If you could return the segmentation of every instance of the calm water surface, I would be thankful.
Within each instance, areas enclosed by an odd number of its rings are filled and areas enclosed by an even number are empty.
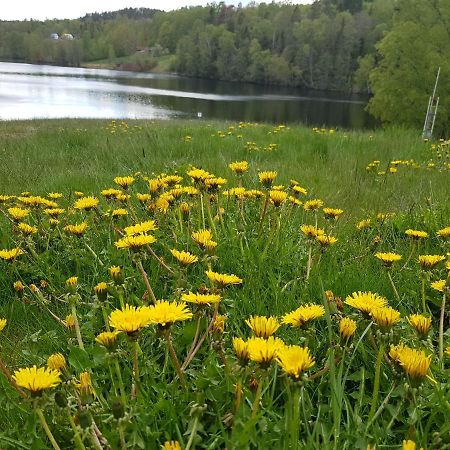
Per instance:
[[[326,92],[308,91],[292,88],[269,87],[243,83],[233,83],[194,79],[164,74],[148,74],[119,71],[11,63],[0,63],[0,119],[67,118],[165,119],[176,118],[195,118],[200,111],[204,119],[221,119],[241,121],[264,121],[278,123],[302,122],[308,125],[321,126],[339,126],[347,128],[372,128],[376,126],[374,119],[364,111],[367,98],[355,95],[349,96]]]

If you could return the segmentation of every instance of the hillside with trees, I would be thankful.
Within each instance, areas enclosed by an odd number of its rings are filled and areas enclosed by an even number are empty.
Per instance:
[[[386,122],[420,126],[437,69],[441,65],[441,88],[445,102],[440,104],[447,110],[441,118],[441,125],[449,122],[448,101],[450,97],[450,3],[446,0],[317,0],[311,5],[292,5],[281,3],[260,4],[252,3],[246,7],[213,3],[205,7],[192,7],[166,12],[142,8],[90,15],[74,20],[61,20],[10,22],[0,22],[0,59],[76,66],[91,62],[106,61],[116,64],[118,58],[128,58],[135,70],[150,70],[157,66],[160,57],[171,55],[170,70],[187,76],[348,92],[364,92],[374,94],[369,107],[372,114]],[[69,34],[74,39],[64,39]],[[58,39],[50,38],[57,33]]]

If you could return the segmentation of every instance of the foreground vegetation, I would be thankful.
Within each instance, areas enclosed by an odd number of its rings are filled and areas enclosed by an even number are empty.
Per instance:
[[[0,386],[4,411],[0,419],[1,448],[194,448],[399,448],[450,449],[450,351],[448,285],[450,241],[450,208],[448,204],[449,143],[427,143],[408,130],[392,129],[368,133],[242,123],[61,121],[0,122],[1,162],[0,173],[0,292]]]

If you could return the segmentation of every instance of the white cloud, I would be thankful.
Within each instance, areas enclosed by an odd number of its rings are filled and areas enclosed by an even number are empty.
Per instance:
[[[128,7],[144,7],[157,9],[170,10],[176,9],[186,6],[205,5],[212,2],[207,0],[71,0],[67,1],[55,0],[2,0],[2,6],[0,10],[0,20],[19,20],[30,19],[43,20],[49,18],[75,18],[83,16],[87,13],[97,12],[112,11]],[[312,3],[314,0],[295,0],[290,3]],[[227,0],[226,4],[238,4],[240,0]],[[247,4],[249,1],[242,0],[242,4]]]

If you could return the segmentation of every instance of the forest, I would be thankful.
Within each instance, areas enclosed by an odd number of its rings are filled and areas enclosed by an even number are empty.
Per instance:
[[[77,20],[17,21],[0,22],[0,60],[79,66],[89,62],[115,60],[120,57],[132,57],[137,70],[152,70],[161,56],[172,55],[170,70],[187,76],[348,92],[363,92],[373,94],[368,110],[384,122],[420,126],[424,114],[418,114],[417,105],[426,106],[438,67],[441,67],[440,94],[443,111],[437,125],[442,129],[450,120],[449,104],[450,96],[450,3],[446,0],[319,0],[310,5],[294,5],[283,3],[251,3],[247,6],[229,6],[224,3],[212,3],[205,7],[190,7],[168,12],[142,8],[91,14]],[[61,36],[70,34],[74,39],[50,39],[53,32]]]

